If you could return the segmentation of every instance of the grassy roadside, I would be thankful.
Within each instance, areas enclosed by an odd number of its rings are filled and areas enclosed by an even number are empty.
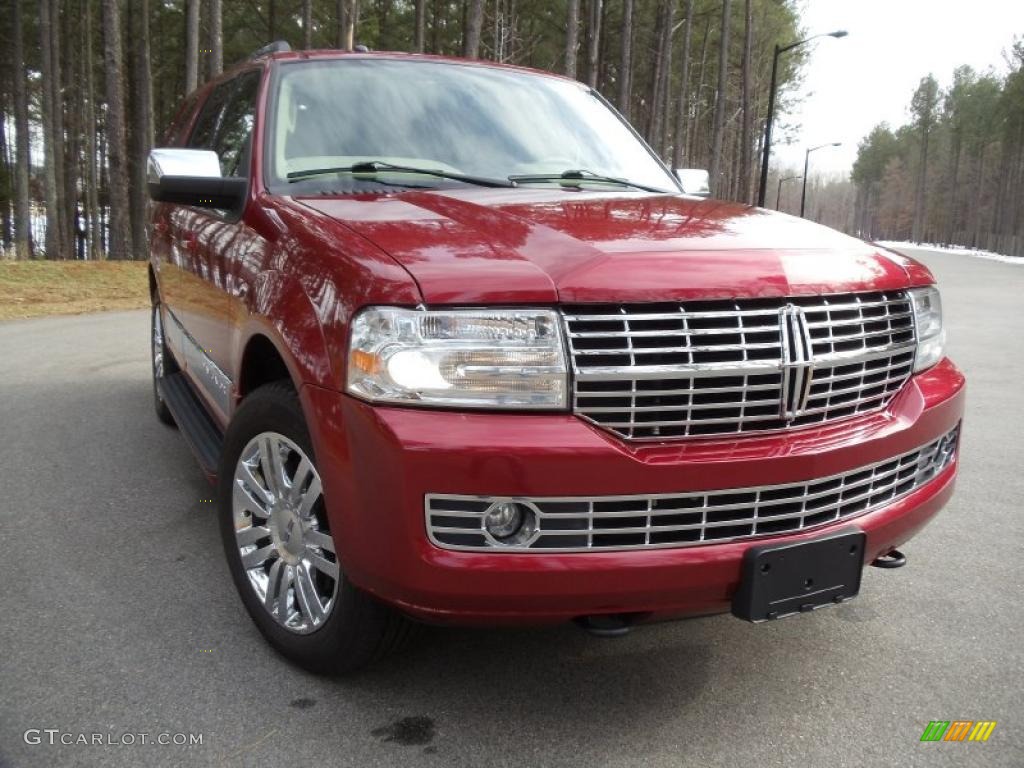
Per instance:
[[[147,273],[147,262],[13,261],[0,261],[0,320],[32,317],[142,308],[149,305]]]

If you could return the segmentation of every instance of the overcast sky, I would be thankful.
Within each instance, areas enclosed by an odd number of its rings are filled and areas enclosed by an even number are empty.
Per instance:
[[[808,44],[810,52],[805,78],[792,111],[784,117],[787,123],[801,127],[792,146],[774,145],[772,162],[802,168],[805,147],[835,141],[843,142],[843,147],[821,149],[811,155],[812,171],[848,171],[855,159],[857,142],[882,120],[895,127],[909,120],[907,107],[920,78],[931,71],[943,88],[950,84],[953,68],[966,63],[981,71],[991,67],[1001,74],[1007,71],[1003,54],[1010,47],[1014,33],[1024,36],[1024,0],[804,0],[803,21],[808,34],[844,29],[850,34],[842,39],[824,38]]]

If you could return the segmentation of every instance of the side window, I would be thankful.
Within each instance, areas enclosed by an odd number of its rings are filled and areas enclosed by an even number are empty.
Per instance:
[[[203,105],[200,113],[187,143],[187,147],[198,149],[215,149],[214,144],[224,107],[234,88],[236,81],[230,80],[216,87],[208,97]]]
[[[237,86],[228,102],[223,114],[213,147],[220,157],[222,176],[248,176],[251,138],[255,118],[256,104],[260,79],[260,71],[248,71],[235,80]]]

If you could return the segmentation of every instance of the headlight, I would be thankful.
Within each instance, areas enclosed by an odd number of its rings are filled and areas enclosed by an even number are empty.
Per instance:
[[[352,322],[347,375],[347,392],[371,401],[439,406],[526,409],[561,409],[567,406],[567,371],[558,314],[550,310],[532,309],[428,311],[381,307],[362,310]]]
[[[910,292],[915,318],[917,341],[917,350],[914,367],[915,373],[926,369],[936,364],[943,356],[945,336],[942,320],[941,300],[939,292],[935,287],[913,288]]]

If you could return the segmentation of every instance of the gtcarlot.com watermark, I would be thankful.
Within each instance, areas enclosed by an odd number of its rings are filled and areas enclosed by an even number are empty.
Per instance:
[[[29,745],[106,746],[131,746],[146,745],[169,746],[202,746],[204,733],[178,732],[87,732],[66,731],[59,729],[48,728],[38,729],[34,728],[23,731],[23,741]]]

